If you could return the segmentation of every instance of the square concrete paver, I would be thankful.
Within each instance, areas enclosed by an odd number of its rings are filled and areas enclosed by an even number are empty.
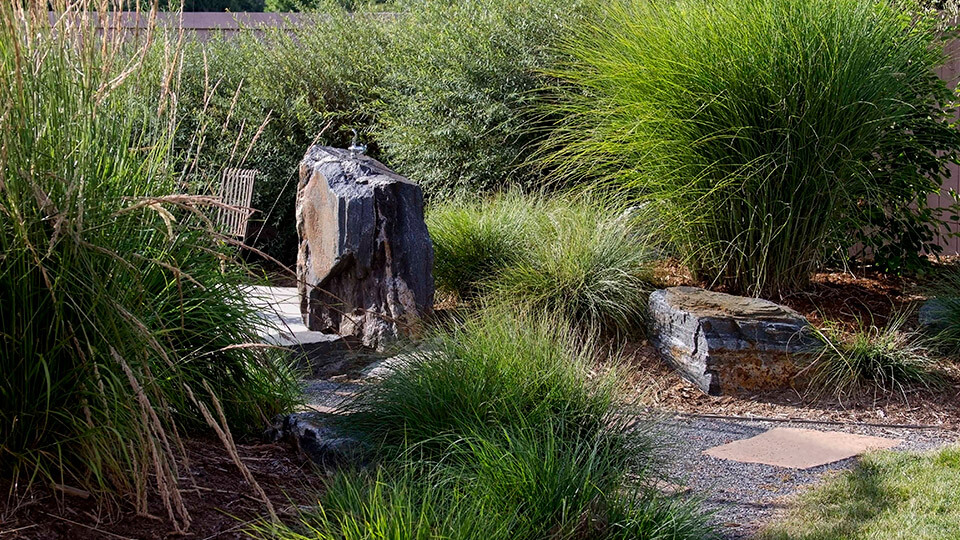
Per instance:
[[[775,428],[756,436],[707,449],[703,453],[714,457],[748,463],[757,463],[796,469],[805,469],[827,464],[858,455],[869,450],[886,449],[899,445],[902,440],[843,433],[791,428]]]

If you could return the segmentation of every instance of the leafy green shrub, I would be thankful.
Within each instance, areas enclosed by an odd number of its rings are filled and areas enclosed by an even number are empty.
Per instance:
[[[291,264],[297,251],[294,206],[299,161],[311,142],[346,147],[350,142],[350,128],[356,128],[370,147],[370,154],[421,185],[430,198],[502,187],[510,183],[535,186],[543,182],[530,168],[517,173],[546,122],[530,105],[539,99],[544,77],[540,71],[554,61],[553,43],[577,17],[577,6],[550,0],[490,0],[460,4],[425,0],[399,4],[397,14],[376,13],[382,7],[371,4],[353,5],[354,13],[326,0],[315,7],[320,13],[295,30],[269,30],[187,45],[179,103],[183,114],[175,149],[188,155],[192,183],[215,190],[225,166],[259,169],[253,203],[267,226],[256,238],[256,245],[283,262]],[[161,58],[166,54],[160,47],[152,53]]]
[[[111,43],[102,48],[91,28],[63,23],[51,29],[46,8],[34,13],[6,4],[0,7],[0,66],[6,75],[0,83],[0,107],[4,111],[0,148],[0,325],[0,471],[22,487],[36,481],[84,486],[97,492],[129,495],[146,512],[147,483],[154,481],[172,522],[183,529],[190,521],[177,491],[179,435],[210,425],[222,430],[258,431],[268,418],[291,407],[297,395],[295,379],[272,352],[243,344],[256,342],[255,320],[242,287],[242,269],[233,264],[222,238],[206,227],[204,199],[178,194],[177,174],[170,161],[173,87],[159,97],[167,108],[145,107],[139,97],[149,89],[150,64],[124,64]],[[178,68],[175,59],[165,66],[173,74]]]
[[[473,203],[449,202],[435,204],[430,210],[427,220],[436,251],[435,276],[439,289],[458,293],[463,298],[480,296],[489,301],[504,302],[559,314],[576,324],[606,331],[628,333],[641,330],[657,252],[649,237],[653,227],[640,209],[625,209],[587,194],[555,196],[523,195],[514,192]]]
[[[299,163],[308,147],[313,143],[347,147],[351,141],[350,127],[366,133],[373,120],[371,107],[384,74],[387,43],[384,31],[388,21],[371,15],[354,15],[333,6],[327,12],[305,19],[297,30],[266,29],[262,32],[251,32],[186,44],[178,103],[181,117],[174,148],[183,157],[193,189],[215,194],[224,168],[238,167],[258,169],[252,206],[260,211],[252,219],[267,226],[248,241],[288,265],[296,259],[297,241],[294,212]],[[155,47],[151,54],[161,61],[166,55],[162,47]],[[375,143],[370,153],[378,155]]]
[[[413,0],[403,3],[391,49],[390,68],[383,87],[384,95],[375,135],[390,166],[421,184],[428,195],[473,194],[512,184],[538,188],[543,181],[532,169],[521,167],[530,155],[534,143],[548,123],[531,106],[542,98],[543,71],[557,62],[555,43],[579,22],[582,10],[579,1],[535,0],[484,0],[452,3],[434,0]]]
[[[667,2],[625,0],[605,6],[599,22],[581,25],[562,47],[572,59],[556,73],[566,84],[548,110],[564,119],[546,147],[544,162],[572,181],[603,181],[632,192],[637,199],[658,201],[667,217],[663,224],[698,276],[716,280],[737,292],[770,293],[801,287],[829,253],[846,253],[866,224],[871,246],[900,247],[903,256],[932,240],[909,228],[884,226],[885,219],[904,220],[912,203],[939,189],[938,181],[948,162],[957,160],[960,134],[949,125],[953,96],[934,71],[944,62],[944,34],[937,30],[934,18],[912,13],[901,4],[863,0],[683,0]],[[908,219],[930,232],[939,229],[934,215],[920,211]]]
[[[592,348],[546,317],[517,317],[507,310],[491,310],[479,314],[451,333],[437,336],[431,348],[413,356],[411,362],[394,370],[380,385],[362,396],[343,423],[377,443],[384,459],[375,471],[347,472],[333,479],[315,512],[302,516],[302,528],[263,528],[261,535],[279,538],[368,538],[383,535],[399,538],[477,538],[492,539],[579,538],[711,538],[711,532],[697,508],[685,499],[663,499],[646,485],[628,482],[628,471],[650,480],[656,463],[653,438],[631,427],[629,419],[614,410],[616,383],[612,376],[587,377],[593,363]]]
[[[939,383],[939,379],[917,333],[904,330],[907,317],[905,313],[891,318],[887,325],[882,328],[861,323],[858,331],[847,333],[839,325],[829,325],[816,332],[823,345],[805,371],[809,377],[808,388],[814,392],[833,392],[840,395],[868,387],[891,391],[902,390],[904,385],[912,383],[927,385]]]

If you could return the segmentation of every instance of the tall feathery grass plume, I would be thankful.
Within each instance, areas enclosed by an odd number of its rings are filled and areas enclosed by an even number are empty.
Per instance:
[[[157,28],[154,12],[138,13],[148,24],[136,35],[124,32],[115,14],[122,4],[63,1],[29,7],[17,1],[0,7],[0,306],[0,472],[23,490],[36,483],[58,483],[88,488],[108,501],[133,500],[139,513],[147,513],[148,496],[157,495],[176,531],[187,531],[191,520],[177,486],[190,471],[184,467],[183,435],[200,430],[215,432],[232,451],[233,433],[258,430],[266,419],[290,407],[296,398],[296,381],[274,351],[256,345],[255,315],[245,300],[242,268],[234,263],[235,250],[206,217],[217,200],[188,192],[180,182],[178,163],[189,162],[171,151],[171,136],[177,121],[177,81],[183,35]],[[239,459],[235,462],[257,491],[256,482]],[[151,46],[165,53],[149,56]]]

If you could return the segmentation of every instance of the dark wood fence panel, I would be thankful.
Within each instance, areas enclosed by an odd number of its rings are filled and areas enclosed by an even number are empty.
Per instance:
[[[951,163],[949,167],[949,176],[943,179],[940,195],[928,196],[928,205],[937,208],[948,208],[955,202],[949,191],[960,192],[960,166]],[[954,41],[946,48],[951,59],[939,70],[939,76],[949,84],[950,88],[956,88],[960,77],[960,41]],[[960,255],[960,238],[950,238],[942,237],[940,243],[944,250],[944,255]],[[960,224],[954,222],[943,228],[943,233],[954,233],[960,230]]]

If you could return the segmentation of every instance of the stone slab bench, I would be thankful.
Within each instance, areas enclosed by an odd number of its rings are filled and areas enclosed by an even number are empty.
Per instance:
[[[730,394],[786,387],[802,367],[804,359],[815,350],[818,342],[804,317],[791,309],[766,300],[729,295],[692,287],[675,287],[654,291],[649,298],[649,318],[651,340],[661,357],[706,393],[713,395]]]

